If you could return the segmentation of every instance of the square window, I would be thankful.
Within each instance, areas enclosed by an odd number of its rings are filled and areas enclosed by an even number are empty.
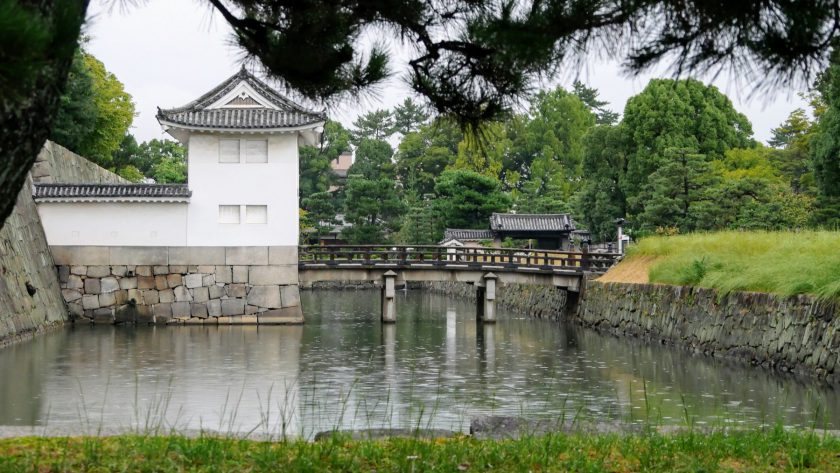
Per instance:
[[[219,205],[219,223],[228,224],[240,224],[240,205]]]
[[[247,205],[246,208],[246,223],[251,224],[267,224],[267,206],[263,205]]]
[[[267,140],[245,140],[246,163],[268,163],[267,154]]]
[[[223,140],[225,139],[219,141],[219,163],[240,163],[240,140]]]

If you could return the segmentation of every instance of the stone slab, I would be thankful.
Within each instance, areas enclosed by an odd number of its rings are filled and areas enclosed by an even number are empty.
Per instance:
[[[261,325],[296,325],[304,323],[302,312],[299,307],[292,307],[290,308],[269,310],[258,315],[258,323]]]
[[[171,304],[172,310],[172,316],[176,318],[189,318],[191,315],[191,306],[190,302],[176,302]]]
[[[254,306],[273,309],[282,307],[281,295],[279,286],[275,285],[269,285],[265,286],[253,286],[247,295],[247,304]]]
[[[245,301],[242,299],[226,299],[221,301],[222,315],[227,316],[231,316],[240,315],[244,314],[245,306]]]
[[[270,285],[275,284],[280,285],[297,284],[298,280],[298,265],[267,265],[265,266],[251,266],[249,269],[249,278],[248,283],[252,285]]]
[[[184,277],[184,283],[187,288],[192,289],[197,288],[202,286],[203,275],[199,273],[194,274],[189,274]]]
[[[142,246],[121,246],[110,248],[110,265],[168,265],[168,252],[166,247]]]
[[[282,305],[283,308],[300,306],[300,302],[299,287],[296,285],[289,285],[287,286],[281,286],[280,289]]]
[[[298,265],[298,246],[273,246],[269,248],[269,257],[268,264],[273,265]]]
[[[228,319],[230,325],[254,325],[258,324],[258,319],[256,315],[239,315],[241,316],[229,317]]]
[[[225,265],[225,247],[169,247],[168,250],[169,265]]]
[[[56,265],[110,265],[110,252],[109,247],[103,246],[51,246],[50,250]]]
[[[268,265],[268,247],[264,246],[243,246],[241,247],[227,247],[225,250],[226,258],[223,264],[228,265]]]
[[[111,272],[111,268],[109,266],[95,265],[87,267],[87,277],[92,278],[101,278],[107,276],[109,276]]]

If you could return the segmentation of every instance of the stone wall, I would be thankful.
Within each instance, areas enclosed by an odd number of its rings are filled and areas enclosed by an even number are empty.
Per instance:
[[[68,319],[67,309],[62,298],[55,267],[37,211],[31,196],[33,179],[38,182],[123,182],[120,177],[95,165],[60,146],[47,142],[38,157],[23,188],[18,195],[16,205],[0,231],[0,347],[31,337],[35,333],[63,324]]]
[[[834,303],[821,302],[810,296],[784,297],[761,293],[737,292],[723,296],[711,289],[662,285],[588,282],[576,321],[593,328],[618,335],[637,337],[653,342],[673,345],[708,355],[738,359],[752,364],[819,377],[831,382],[838,382],[838,349],[840,345],[840,307]]]
[[[297,279],[297,247],[59,247],[53,246],[52,250],[58,269],[62,293],[74,321],[83,323],[210,324],[291,324],[303,322]]]
[[[520,284],[505,284],[497,286],[496,299],[497,307],[507,309],[531,317],[558,320],[563,316],[567,297],[567,291],[551,286]],[[426,290],[472,301],[476,300],[476,288],[472,285],[461,282],[430,282],[428,283],[419,283],[418,286]]]
[[[35,183],[66,183],[77,184],[81,183],[100,184],[127,183],[130,182],[55,143],[47,141],[38,156],[30,172]]]

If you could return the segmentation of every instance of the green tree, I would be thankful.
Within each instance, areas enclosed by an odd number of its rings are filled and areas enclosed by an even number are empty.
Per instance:
[[[392,115],[393,119],[393,130],[398,133],[404,136],[410,133],[419,131],[420,127],[428,122],[430,116],[423,107],[415,102],[411,98],[407,98],[400,104],[395,107]]]
[[[86,137],[94,133],[97,119],[97,105],[94,95],[93,80],[87,67],[84,53],[81,49],[77,49],[74,55],[71,67],[68,76],[65,90],[60,99],[60,105],[54,123],[51,140],[75,152],[82,153],[82,144]]]
[[[367,113],[358,117],[353,123],[354,129],[352,133],[353,144],[359,145],[363,140],[385,140],[391,136],[394,132],[394,122],[393,117],[390,111],[380,109],[375,111]]]
[[[404,136],[399,145],[395,158],[396,173],[405,190],[420,196],[434,192],[435,179],[443,172],[446,167],[454,163],[458,150],[458,145],[464,137],[460,129],[453,121],[438,119],[429,124],[424,125],[416,132],[411,132]]]
[[[187,158],[185,147],[176,141],[165,139],[153,139],[139,145],[140,149],[139,153],[133,162],[147,177],[154,178],[155,171],[154,169],[157,164],[165,160],[171,160],[184,163],[185,167]]]
[[[628,148],[626,142],[626,134],[620,126],[602,126],[594,127],[585,140],[585,152],[583,164],[583,174],[586,178],[583,183],[581,191],[575,196],[575,213],[596,241],[613,241],[616,237],[615,219],[626,217],[626,198],[621,184],[626,170]]]
[[[488,218],[494,212],[505,212],[509,210],[511,205],[511,197],[503,192],[501,184],[498,180],[472,171],[460,170],[449,170],[442,173],[436,182],[435,191],[436,196],[433,206],[436,221],[441,228],[486,228],[488,224]]]
[[[409,194],[404,199],[405,206],[407,210],[402,220],[399,232],[397,235],[397,240],[400,244],[429,245],[437,244],[441,237],[440,229],[436,223],[434,211],[432,205],[432,200],[427,196],[419,197],[413,194]]]
[[[579,81],[573,82],[573,94],[577,96],[596,116],[596,124],[601,125],[613,125],[619,120],[619,114],[605,107],[610,103],[598,99],[599,93],[597,89],[587,87],[586,85]]]
[[[117,173],[119,176],[132,182],[141,182],[146,176],[141,172],[135,166],[131,165],[127,165],[120,168]]]
[[[454,162],[450,165],[449,169],[458,169],[471,171],[491,177],[495,179],[499,179],[503,166],[503,160],[511,144],[503,124],[497,122],[493,122],[482,126],[478,129],[465,135],[463,140],[458,145],[458,152]]]
[[[393,150],[387,142],[379,140],[367,139],[363,139],[359,144],[355,153],[355,160],[348,172],[348,174],[358,175],[368,180],[389,179],[393,180],[395,176],[395,167],[392,161]]]
[[[728,149],[749,147],[753,145],[751,125],[745,116],[735,110],[730,100],[713,86],[707,86],[696,80],[675,80],[655,79],[650,81],[643,91],[629,100],[625,108],[622,126],[627,134],[627,170],[623,178],[622,187],[627,198],[627,210],[631,220],[645,212],[648,205],[648,199],[654,196],[648,183],[654,173],[663,169],[671,159],[687,154],[665,153],[669,149],[690,149],[705,157],[709,161],[721,158]],[[668,170],[675,170],[675,166],[669,166]]]
[[[403,211],[403,205],[398,197],[394,180],[385,178],[375,179],[369,179],[356,175],[350,175],[347,180],[345,203],[345,220],[353,226],[344,230],[342,235],[350,244],[380,244],[388,242],[390,238],[390,233],[399,229],[400,217]]]
[[[325,125],[321,143],[317,146],[301,146],[299,154],[300,158],[299,199],[301,203],[311,195],[327,191],[331,185],[335,183],[336,179],[331,169],[331,162],[336,159],[342,153],[349,150],[350,134],[339,122],[327,121]]]
[[[337,202],[334,194],[329,192],[318,192],[309,195],[303,202],[303,207],[306,212],[308,218],[311,226],[314,230],[314,237],[327,234],[338,223],[336,217],[338,213]]]
[[[186,183],[187,177],[186,160],[172,157],[165,157],[153,165],[153,174],[152,178],[158,183]]]
[[[816,223],[823,225],[840,226],[840,47],[833,52],[831,66],[823,72],[817,84],[817,89],[826,106],[825,110],[819,118],[815,135],[812,140],[811,155],[815,179],[819,191],[815,215]]]

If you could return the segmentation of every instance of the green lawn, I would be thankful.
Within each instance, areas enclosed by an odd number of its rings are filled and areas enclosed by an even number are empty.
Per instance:
[[[198,471],[205,472],[287,472],[356,471],[372,472],[545,471],[619,472],[640,471],[657,472],[768,471],[840,471],[840,440],[809,433],[791,433],[778,429],[727,434],[684,433],[670,436],[655,434],[631,436],[603,435],[556,435],[509,441],[479,441],[464,437],[444,440],[396,439],[380,441],[355,441],[336,439],[313,443],[299,441],[274,443],[206,437],[190,439],[182,437],[127,436],[104,438],[20,438],[0,440],[0,472],[129,471],[168,472]]]
[[[657,257],[649,272],[650,282],[670,284],[691,285],[714,288],[726,293],[732,291],[753,291],[777,293],[782,295],[811,294],[827,300],[840,300],[840,232],[818,231],[788,232],[731,232],[726,232],[645,238],[630,249],[628,258],[639,256]]]

